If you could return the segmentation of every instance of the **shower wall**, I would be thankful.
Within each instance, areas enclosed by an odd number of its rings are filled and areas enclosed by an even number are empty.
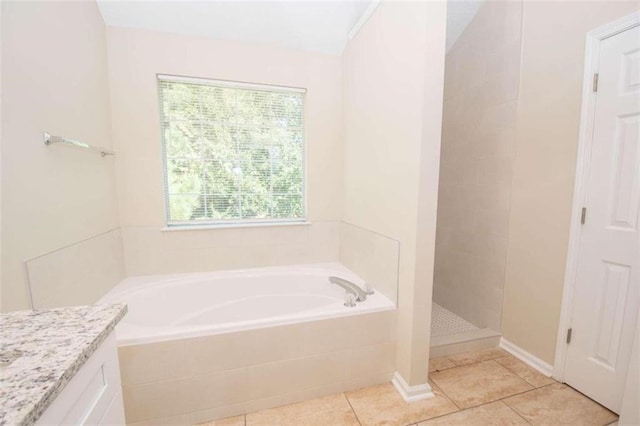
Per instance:
[[[480,327],[500,331],[506,259],[508,225],[513,167],[515,154],[515,124],[519,82],[521,38],[522,2],[487,1],[446,55],[444,106],[434,282],[433,301]]]

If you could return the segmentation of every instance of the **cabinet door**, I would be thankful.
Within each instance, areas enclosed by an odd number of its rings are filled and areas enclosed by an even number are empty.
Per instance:
[[[112,333],[95,353],[89,358],[37,421],[37,425],[101,425],[107,413],[109,420],[115,422],[109,424],[124,424],[124,412],[122,399],[120,375],[115,335]]]

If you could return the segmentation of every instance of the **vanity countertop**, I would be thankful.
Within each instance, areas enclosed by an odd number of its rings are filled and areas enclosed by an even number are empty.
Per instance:
[[[123,304],[82,306],[30,311],[20,311],[0,314],[0,425],[33,425],[70,380],[111,333],[116,325],[127,312],[127,306]]]

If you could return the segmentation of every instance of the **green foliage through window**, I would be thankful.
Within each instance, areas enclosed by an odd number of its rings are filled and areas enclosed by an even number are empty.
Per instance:
[[[272,89],[240,84],[236,86],[212,81],[187,81],[159,78],[161,128],[165,159],[165,182],[168,224],[193,224],[304,220],[304,92],[277,88]]]

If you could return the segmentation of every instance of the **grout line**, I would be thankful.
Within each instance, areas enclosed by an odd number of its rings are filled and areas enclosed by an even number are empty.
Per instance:
[[[440,415],[423,420],[421,421],[426,421],[436,419],[443,417],[460,413],[471,410],[472,409],[495,402],[497,401],[493,401],[491,402],[485,403],[477,406],[460,409],[457,411]]]
[[[546,387],[553,385],[557,383],[551,383],[546,385],[545,385],[538,388],[533,388],[526,391],[520,392],[512,395],[506,396],[503,398],[499,399],[499,401],[503,401],[506,403],[505,404],[509,405],[505,400],[515,396],[523,395],[524,394],[542,389]]]
[[[508,372],[514,375],[522,381],[533,388],[529,390],[533,390],[538,389],[537,387],[528,381],[522,376],[516,372],[510,369],[506,366],[502,364],[497,361],[498,357],[491,360],[491,361],[503,368]],[[554,383],[549,383],[552,384]]]
[[[502,400],[499,401],[501,402],[511,410],[518,416],[523,419],[523,420],[529,424],[533,424],[528,420],[522,415],[513,407],[512,407],[504,401]]]
[[[359,418],[348,397],[346,393],[344,392],[343,391],[343,395],[346,400],[348,403],[355,417],[358,422],[358,424],[362,425],[362,423]]]
[[[495,400],[485,402],[481,404],[470,407],[462,408],[446,393],[442,387],[438,385],[436,381],[431,378],[433,382],[438,388],[455,406],[459,408],[458,412],[463,411],[500,401],[502,401],[511,408],[504,400],[515,396],[520,395],[550,386],[557,383],[552,383],[536,388],[521,378],[522,380],[533,388],[525,391],[514,394]],[[490,360],[486,360],[481,362],[490,361],[495,361],[495,358]],[[497,361],[496,364],[501,365]],[[471,365],[470,363],[466,365]],[[452,412],[448,414],[453,414]]]
[[[457,355],[458,354],[448,355],[444,355],[442,356],[454,364],[452,367],[447,367],[440,370],[436,370],[429,373],[433,373],[462,367],[467,367],[484,362],[492,361],[496,364],[504,368],[508,371],[515,375],[527,384],[533,388],[528,390],[527,391],[512,395],[508,396],[514,396],[554,384],[554,383],[542,386],[538,388],[535,387],[513,371],[509,369],[505,366],[497,362],[496,359],[504,357],[511,356],[510,354],[506,353],[495,356],[493,358],[478,360],[470,363],[458,365],[448,357]],[[462,408],[455,403],[455,402],[433,378],[434,377],[428,377],[448,399],[461,410],[465,410],[474,407]],[[494,401],[490,401],[476,406],[478,406],[502,400],[503,398]],[[475,351],[467,351],[470,352],[477,352]]]
[[[517,411],[507,404],[501,399],[499,400],[490,401],[474,406],[460,409],[454,412],[448,413],[422,420],[420,421],[425,421],[432,420],[468,411],[487,405],[496,403],[501,402],[511,410],[513,411],[526,422],[529,424],[532,424],[528,420],[521,416]]]
[[[534,387],[534,389],[536,389],[549,385],[549,384],[541,386],[537,386],[527,380],[526,378],[519,374],[514,370],[505,365],[502,364],[497,361],[497,359],[502,358],[507,358],[507,356],[503,356],[505,357],[494,358],[493,360],[497,362],[500,365],[512,373],[519,377],[527,383]],[[532,369],[535,373],[539,374],[543,374],[539,372],[527,365],[527,367]],[[512,357],[521,362],[523,362],[513,356]],[[557,382],[553,377],[549,377],[556,382]],[[554,383],[549,383],[552,384]]]
[[[451,402],[457,409],[458,407],[458,411],[462,410],[462,408],[445,392],[440,385],[438,385],[431,377],[430,381],[433,382],[434,386],[443,394],[445,398]]]

